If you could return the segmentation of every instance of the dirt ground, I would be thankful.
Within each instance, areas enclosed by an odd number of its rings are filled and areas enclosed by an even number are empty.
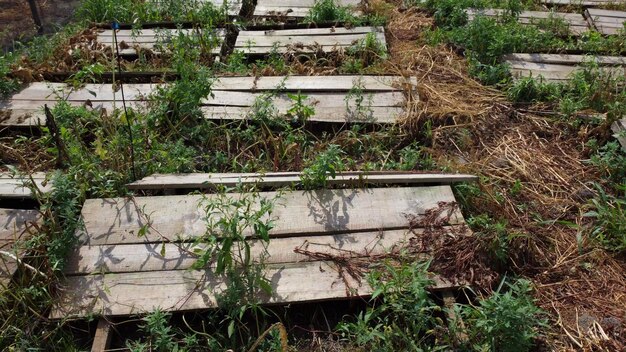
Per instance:
[[[30,39],[36,32],[35,24],[32,17],[32,13],[27,0],[0,0],[0,46],[4,49],[12,47],[13,41],[24,41]],[[37,0],[39,12],[43,22],[44,31],[48,33],[54,31],[58,26],[67,22],[73,14],[79,0]]]

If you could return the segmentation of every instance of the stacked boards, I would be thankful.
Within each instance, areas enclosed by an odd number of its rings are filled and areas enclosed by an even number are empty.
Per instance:
[[[215,274],[213,263],[201,269],[191,269],[200,253],[207,245],[197,239],[206,234],[209,224],[229,212],[207,212],[206,206],[225,199],[238,201],[249,200],[251,209],[259,209],[263,201],[271,201],[274,205],[271,216],[273,220],[264,271],[272,287],[271,293],[257,292],[257,299],[266,304],[284,304],[346,298],[371,294],[371,289],[360,276],[347,274],[344,265],[354,265],[366,270],[375,258],[411,246],[411,238],[418,238],[435,227],[441,236],[469,235],[449,184],[410,187],[272,192],[163,196],[86,200],[82,212],[85,228],[77,234],[80,244],[71,256],[66,272],[65,288],[60,299],[50,315],[54,318],[87,316],[93,314],[116,316],[148,312],[158,307],[170,311],[216,308],[216,297],[226,289],[224,277]],[[249,237],[251,258],[259,258],[264,251],[259,238]],[[434,276],[435,288],[449,288],[456,285]],[[242,235],[253,236],[251,228],[243,228]],[[220,175],[226,178],[237,176]]]
[[[585,10],[585,15],[597,30],[604,35],[616,35],[621,33],[626,35],[626,11],[620,11],[608,10],[593,8],[589,8]]]
[[[258,99],[273,100],[278,114],[287,116],[290,109],[295,103],[292,95],[299,94],[304,99],[302,103],[309,105],[314,109],[314,113],[309,117],[309,121],[392,123],[402,116],[407,100],[403,93],[407,87],[411,88],[415,81],[398,76],[304,76],[240,77],[220,77],[213,83],[211,96],[203,100],[201,108],[206,118],[224,120],[253,118]],[[47,83],[35,82],[19,93],[15,95],[0,108],[5,118],[0,122],[0,126],[31,126],[45,123],[44,105],[51,107],[60,99],[67,101],[71,105],[103,109],[109,112],[122,107],[122,90],[111,84],[89,84],[77,89],[63,83]],[[124,84],[124,96],[127,106],[135,108],[144,107],[159,86],[158,84]]]

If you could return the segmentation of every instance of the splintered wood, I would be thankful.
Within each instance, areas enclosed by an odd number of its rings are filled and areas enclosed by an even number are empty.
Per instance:
[[[332,122],[395,123],[402,115],[406,104],[405,91],[412,91],[415,81],[398,76],[279,76],[277,77],[219,77],[212,85],[212,95],[201,102],[201,108],[206,118],[231,120],[254,118],[261,102],[273,101],[276,115],[289,118],[289,111],[294,104],[294,96],[300,93],[303,99],[302,103],[313,108],[314,112],[309,121]],[[64,83],[51,83],[35,82],[0,105],[0,126],[37,126],[45,123],[44,104],[52,108],[60,98],[75,106],[86,106],[90,109],[102,109],[109,113],[116,109],[122,109],[122,95],[120,87],[109,84],[86,84],[82,88],[74,89]],[[155,84],[124,84],[124,96],[128,107],[139,108],[144,107],[159,85]]]
[[[588,24],[582,14],[557,12],[531,11],[523,11],[519,14],[518,21],[519,23],[524,24],[539,25],[543,22],[549,23],[547,22],[559,21],[567,25],[570,34],[579,35],[589,30]],[[506,11],[502,9],[467,9],[468,16],[468,20],[473,20],[477,15],[495,18],[502,16]]]
[[[207,231],[208,218],[219,215],[207,215],[205,206],[218,197],[241,198],[247,195],[234,193],[223,195],[197,195],[100,199],[92,199],[85,202],[82,213],[85,226],[77,235],[81,243],[70,258],[61,295],[51,314],[53,318],[99,314],[114,316],[148,312],[158,307],[170,311],[216,308],[216,297],[228,287],[223,277],[214,275],[213,264],[202,270],[191,269],[197,258],[193,249],[203,249],[206,245],[195,240]],[[455,202],[451,187],[447,186],[276,192],[262,192],[253,201],[252,208],[257,208],[263,199],[276,201],[271,216],[273,225],[264,272],[273,289],[271,294],[259,293],[257,298],[266,305],[348,298],[371,294],[371,289],[363,278],[348,269],[354,267],[366,270],[375,261],[410,245],[410,239],[426,231],[428,225],[415,219],[427,219],[437,225],[442,236],[453,236],[468,232],[458,207],[445,207]],[[258,259],[264,251],[258,238],[250,237],[251,256]],[[448,288],[455,285],[434,276],[435,288]],[[417,250],[415,259],[428,257],[428,252]],[[253,236],[251,229],[244,229],[244,235]],[[143,228],[148,228],[144,236],[139,236]],[[450,210],[433,213],[443,207]]]
[[[211,52],[216,55],[220,53],[225,35],[225,29],[204,29],[198,28],[196,29],[151,29],[129,30],[117,30],[117,42],[120,55],[138,55],[143,50],[149,50],[156,53],[167,53],[178,36],[186,36],[200,38],[202,39],[201,44],[212,47]],[[107,47],[112,48],[113,52],[116,52],[114,35],[113,30],[105,30],[97,33],[97,41]]]
[[[373,36],[380,46],[386,50],[386,43],[383,27],[356,27],[352,28],[336,27],[329,28],[295,29],[256,31],[239,31],[235,45],[235,51],[239,51],[247,54],[264,55],[272,53],[283,53],[288,52],[305,53],[330,52],[340,50],[344,50],[353,46],[360,45],[365,41],[368,36]]]
[[[255,7],[254,14],[255,17],[290,18],[302,18],[308,16],[310,11],[315,4],[316,0],[258,0]],[[334,3],[339,6],[346,7],[352,10],[356,14],[360,13],[355,9],[360,6],[361,0],[338,0]]]
[[[510,67],[511,73],[514,78],[527,77],[533,77],[537,78],[542,77],[545,81],[552,82],[562,82],[571,79],[572,74],[582,69],[581,65],[585,62],[595,61],[599,65],[599,69],[607,74],[615,77],[624,76],[626,72],[626,57],[573,55],[557,54],[524,54],[519,53],[506,55],[503,58]]]

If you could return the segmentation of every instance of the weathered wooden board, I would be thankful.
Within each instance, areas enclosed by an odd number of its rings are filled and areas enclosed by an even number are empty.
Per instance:
[[[129,184],[128,189],[198,189],[213,188],[218,185],[232,187],[241,184],[256,184],[262,187],[282,187],[300,183],[300,172],[282,172],[276,173],[270,172],[263,174],[256,173],[250,174],[215,174],[203,173],[181,174],[155,174]],[[477,180],[477,176],[461,174],[413,173],[409,172],[390,172],[386,173],[376,172],[364,172],[354,171],[338,173],[335,178],[328,178],[329,185],[369,185],[408,184],[448,184],[473,181]]]
[[[210,119],[243,119],[250,115],[250,107],[259,96],[258,92],[271,92],[279,114],[285,114],[291,105],[291,101],[285,93],[300,93],[309,97],[308,102],[315,106],[315,114],[309,119],[313,121],[336,122],[344,123],[348,120],[366,122],[393,123],[403,114],[403,92],[411,91],[416,84],[415,78],[406,78],[399,76],[363,76],[348,75],[344,76],[282,76],[260,77],[219,77],[212,85],[214,97],[205,99],[205,116]],[[69,104],[77,106],[88,105],[95,109],[104,109],[108,112],[121,108],[121,90],[109,84],[88,84],[76,90],[63,83],[34,82],[7,101],[0,102],[0,126],[36,126],[45,123],[44,104],[55,105],[58,99],[65,99]],[[161,84],[124,84],[124,96],[128,107],[139,108],[145,106],[147,100]],[[359,95],[365,99],[358,110],[356,101]],[[362,93],[349,95],[357,88]],[[349,104],[350,112],[346,106],[346,100]]]
[[[80,246],[70,257],[64,275],[76,275],[173,270],[189,270],[198,257],[192,250],[207,248],[203,244],[196,245],[190,242],[180,243],[161,243],[98,245],[94,246]],[[295,250],[297,248],[327,256],[351,258],[382,255],[394,250],[406,247],[410,238],[421,235],[424,231],[423,227],[411,230],[405,229],[341,233],[343,234],[276,238],[271,240],[267,248],[265,264],[276,264],[311,261],[316,259]],[[470,233],[466,225],[457,225],[442,228],[440,236],[455,236],[461,233]],[[262,241],[254,239],[249,241],[251,248],[251,259],[258,260],[264,252]],[[426,252],[434,245],[430,243],[422,250]],[[239,249],[235,246],[234,253]]]
[[[223,277],[217,277],[211,269],[201,271],[179,270],[90,275],[68,277],[61,297],[51,312],[51,318],[81,317],[95,313],[110,316],[128,315],[149,312],[158,307],[168,311],[179,311],[205,309],[217,307],[216,296],[224,292],[227,285]],[[348,274],[340,275],[335,263],[322,261],[268,265],[264,271],[272,286],[272,295],[259,291],[256,297],[264,304],[285,304],[299,302],[310,302],[368,295],[373,291],[365,282],[360,282]],[[458,286],[435,276],[433,289]]]
[[[317,0],[258,0],[253,14],[256,17],[302,18],[308,16],[309,12]],[[335,3],[340,6],[351,8],[355,14],[355,15],[361,13],[355,9],[361,5],[361,0],[336,0]]]
[[[569,80],[573,73],[581,69],[581,64],[587,60],[594,60],[594,57],[579,55],[562,55],[540,54],[513,54],[502,57],[510,67],[513,78],[528,77],[543,77],[544,80],[551,82],[561,82]],[[623,58],[619,57],[612,57],[600,56],[597,60],[601,70],[613,76],[623,76],[626,72],[626,65],[623,64]]]
[[[33,182],[41,192],[47,192],[51,190],[52,186],[47,182],[45,182],[46,173],[35,173],[29,176],[27,175],[12,175],[4,173],[0,173],[0,199],[9,199],[32,198],[32,193],[30,189],[27,185]]]
[[[612,130],[615,134],[617,139],[622,146],[622,147],[626,153],[626,119],[616,120],[612,125]]]
[[[211,3],[214,7],[219,8],[225,8],[227,16],[238,16],[241,14],[242,6],[242,0],[196,0],[192,1],[186,1],[187,6],[198,8],[206,3]],[[150,0],[156,6],[160,6],[163,1],[157,0]],[[168,2],[164,2],[166,7],[170,7],[172,5]]]
[[[281,194],[273,211],[274,227],[270,232],[271,237],[282,237],[357,231],[375,231],[381,229],[392,229],[407,228],[411,218],[420,216],[430,209],[437,209],[440,203],[451,203],[455,200],[450,186],[429,186],[431,187],[384,188],[343,190],[294,191]],[[207,217],[203,204],[220,196],[215,194],[199,195],[122,198],[110,199],[92,199],[85,202],[82,211],[85,227],[84,231],[78,234],[80,242],[84,245],[119,244],[144,243],[192,239],[205,233],[207,226]],[[463,220],[462,215],[457,210],[449,220],[451,225],[460,224]],[[263,192],[261,198],[274,199],[278,194],[274,192]],[[142,227],[150,230],[143,236],[139,236]],[[257,207],[260,199],[256,199],[251,208]],[[234,199],[238,199],[239,194],[230,194]],[[251,234],[248,230],[244,234]]]
[[[39,211],[35,210],[11,209],[0,209],[0,251],[5,253],[0,253],[0,291],[6,288],[17,268],[18,264],[11,256],[15,256],[20,259],[21,251],[14,248],[14,244],[18,241],[26,239],[31,233],[32,223],[37,222],[40,217]]]
[[[585,15],[593,24],[596,29],[603,34],[608,35],[615,35],[621,33],[626,34],[626,11],[619,11],[591,8],[585,9]]]
[[[235,44],[234,50],[249,54],[268,54],[272,52],[282,53],[290,51],[294,51],[302,53],[313,53],[321,50],[325,52],[344,49],[355,45],[364,40],[370,33],[375,36],[378,42],[386,48],[386,44],[384,30],[382,27],[356,27],[349,30],[339,30],[336,28],[312,29],[310,33],[306,33],[307,30],[298,30],[298,32],[291,30],[251,31],[240,31]]]
[[[600,6],[618,4],[623,2],[623,0],[543,0],[541,1],[543,4],[554,5],[559,5],[582,6],[587,7],[590,6]]]
[[[339,76],[272,76],[252,77],[248,76],[242,77],[220,77],[212,86],[213,90],[244,91],[279,91],[298,92],[296,91],[310,92],[349,91],[353,89],[358,88],[365,93],[376,91],[400,91],[404,88],[416,85],[417,83],[415,78],[408,78],[397,76],[385,75],[381,76],[365,75],[361,76],[357,75],[343,75]]]
[[[176,37],[181,35],[188,36],[201,36],[206,40],[207,44],[213,46],[211,52],[216,55],[220,53],[226,33],[224,29],[169,29],[164,28],[160,29],[143,29],[135,31],[131,30],[117,30],[117,39],[120,55],[137,55],[139,50],[144,49],[151,50],[157,53],[163,53],[169,50],[172,40]],[[97,42],[111,48],[115,51],[115,44],[113,30],[105,30],[97,33]]]
[[[522,11],[519,15],[518,22],[522,24],[536,24],[543,20],[558,19],[567,24],[571,33],[575,35],[579,35],[584,32],[589,30],[589,26],[584,17],[580,14],[573,13],[555,12],[533,11]],[[480,15],[490,17],[497,17],[502,16],[505,10],[501,9],[468,9],[467,12],[469,21]]]

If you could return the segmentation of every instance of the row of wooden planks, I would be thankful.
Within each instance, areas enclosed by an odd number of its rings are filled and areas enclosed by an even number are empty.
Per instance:
[[[456,236],[469,235],[449,184],[436,186],[275,192],[262,192],[253,197],[249,194],[221,194],[98,199],[86,200],[81,213],[86,227],[77,234],[81,244],[71,256],[61,297],[51,313],[52,318],[98,314],[113,316],[147,312],[159,307],[166,310],[208,309],[216,306],[216,296],[226,289],[224,277],[215,276],[212,264],[200,271],[191,268],[197,257],[194,253],[207,247],[197,239],[206,234],[208,224],[230,212],[207,213],[206,206],[218,199],[240,200],[251,199],[251,209],[259,209],[262,200],[272,200],[275,205],[271,215],[273,223],[264,271],[273,289],[272,294],[258,293],[261,302],[283,304],[345,298],[371,294],[371,288],[359,278],[345,273],[339,263],[351,263],[366,270],[372,262],[372,257],[409,247],[411,238],[419,238],[436,226],[439,236]],[[251,255],[256,258],[264,251],[258,239],[250,237]],[[435,277],[435,287],[453,287],[453,283]],[[429,248],[436,244],[431,242],[420,250],[426,259]],[[251,237],[254,232],[247,228],[242,233]]]
[[[264,55],[275,52],[280,53],[292,52],[299,53],[315,53],[321,51],[326,53],[358,46],[370,36],[378,42],[381,48],[386,48],[384,29],[380,27],[355,27],[351,28],[339,27],[329,28],[289,29],[267,30],[243,30],[238,32],[234,46],[234,50],[248,55]],[[155,53],[163,53],[169,51],[178,36],[193,36],[198,38],[199,45],[208,46],[213,54],[218,55],[222,51],[226,32],[222,29],[167,29],[118,30],[116,34],[111,30],[100,31],[97,36],[97,42],[106,47],[115,48],[115,37],[116,35],[120,55],[136,55],[143,50],[149,50]]]
[[[522,11],[518,17],[518,22],[522,24],[535,25],[540,25],[543,23],[547,26],[553,26],[557,25],[557,21],[566,25],[570,34],[578,36],[592,29],[596,30],[605,35],[617,35],[624,32],[624,25],[626,22],[626,12],[622,11],[608,10],[593,8],[589,8],[584,11],[584,14],[563,12],[547,11]],[[507,10],[499,9],[469,9],[467,12],[469,21],[480,15],[493,18],[499,18],[505,14]]]
[[[310,10],[315,4],[316,0],[256,0],[253,15],[255,17],[268,17],[273,18],[277,17],[302,18],[308,16]],[[204,3],[211,3],[217,8],[225,8],[228,16],[241,16],[243,7],[241,0],[197,0],[198,4],[194,6],[200,6]],[[334,0],[337,5],[350,8],[356,11],[361,4],[361,0]],[[160,6],[162,1],[156,0],[150,0],[156,6]]]
[[[394,123],[403,113],[406,102],[405,89],[411,90],[416,80],[395,76],[274,76],[271,77],[221,77],[212,83],[212,95],[203,100],[201,108],[206,118],[225,120],[253,118],[255,110],[261,101],[273,100],[278,115],[288,117],[288,110],[294,105],[293,94],[302,94],[304,103],[314,108],[315,112],[309,121],[334,122],[361,122]],[[0,103],[0,116],[4,116],[0,122],[0,126],[36,126],[45,122],[43,110],[45,104],[52,106],[60,99],[77,106],[88,105],[95,108],[105,108],[108,112],[121,107],[121,91],[117,90],[110,84],[88,84],[79,89],[73,89],[66,84],[37,82],[31,84],[24,90],[12,96],[10,100]],[[138,108],[145,106],[159,85],[153,84],[124,84],[125,101],[131,106]]]

